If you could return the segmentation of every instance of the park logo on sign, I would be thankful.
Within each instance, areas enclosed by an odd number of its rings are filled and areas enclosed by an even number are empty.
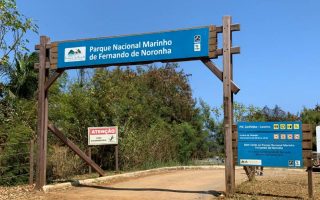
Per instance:
[[[72,48],[65,48],[65,52],[64,61],[67,62],[68,62],[85,61],[86,59],[86,47],[76,47]]]

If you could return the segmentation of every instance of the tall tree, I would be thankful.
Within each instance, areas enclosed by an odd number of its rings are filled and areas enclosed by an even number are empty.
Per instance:
[[[26,17],[17,10],[16,0],[1,0],[0,3],[0,70],[9,63],[9,58],[10,54],[14,54],[27,50],[26,45],[28,42],[28,40],[24,38],[25,34],[29,31],[37,32],[37,27],[32,21],[32,19]]]
[[[17,54],[16,58],[15,59],[15,65],[5,68],[5,73],[8,79],[9,79],[6,85],[4,86],[11,95],[16,97],[28,99],[32,98],[34,95],[34,93],[37,89],[37,74],[34,70],[34,65],[37,61],[38,59],[38,55],[37,53],[33,53],[29,55],[27,54]]]

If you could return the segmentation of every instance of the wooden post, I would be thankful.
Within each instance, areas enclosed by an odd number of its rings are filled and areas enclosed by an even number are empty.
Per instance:
[[[312,167],[308,167],[307,169],[308,175],[308,195],[309,199],[313,199],[313,187],[312,172]]]
[[[89,145],[88,149],[87,154],[90,159],[91,159],[92,155],[91,152],[91,148]],[[93,173],[92,172],[92,169],[90,165],[89,166],[88,170],[89,168],[89,174]]]
[[[118,145],[115,145],[115,167],[117,173],[119,170],[118,155]]]
[[[37,172],[36,185],[36,189],[41,190],[46,183],[46,165],[47,143],[47,127],[48,107],[47,92],[45,88],[46,77],[48,76],[48,72],[46,69],[46,46],[49,42],[49,38],[45,36],[41,36],[40,39],[39,62],[38,86],[39,93],[38,96],[38,120],[37,125],[38,147]]]
[[[29,151],[30,151],[29,156],[29,185],[33,185],[34,181],[33,183],[34,171],[34,140],[32,140],[34,139],[30,140],[30,144]]]
[[[234,192],[235,184],[234,180],[235,180],[233,156],[232,145],[232,127],[233,123],[232,99],[231,84],[232,72],[231,49],[231,16],[224,16],[223,19],[223,93],[224,115],[225,149],[226,158],[225,159],[225,172],[226,194],[227,197],[231,196]]]

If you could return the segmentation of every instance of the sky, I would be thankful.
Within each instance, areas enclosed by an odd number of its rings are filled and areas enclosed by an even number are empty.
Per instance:
[[[210,25],[222,26],[222,16],[228,15],[232,16],[232,22],[241,24],[241,31],[233,33],[233,46],[241,47],[241,53],[233,56],[234,81],[241,89],[239,93],[234,96],[235,101],[248,105],[273,107],[278,104],[283,110],[296,114],[301,111],[303,107],[312,108],[320,102],[320,58],[319,53],[320,41],[319,37],[320,29],[319,23],[320,19],[320,1],[316,0],[223,0],[163,0],[159,1],[141,0],[119,0],[115,1],[105,0],[57,0],[53,1],[37,0],[17,0],[18,9],[26,16],[32,18],[39,27],[39,34],[28,34],[27,36],[30,41],[29,48],[33,50],[35,45],[39,43],[39,35],[47,35],[54,41],[111,36],[152,32]],[[223,83],[214,75],[199,61],[181,62],[180,65],[186,74],[191,74],[190,81],[194,97],[204,99],[211,107],[218,107],[222,105],[223,91]],[[222,57],[211,60],[222,69]],[[220,48],[222,44],[221,36],[218,40]]]

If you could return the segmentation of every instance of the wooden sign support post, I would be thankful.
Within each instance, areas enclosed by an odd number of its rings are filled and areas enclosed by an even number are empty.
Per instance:
[[[46,47],[49,42],[49,38],[45,36],[40,36],[39,63],[38,86],[38,119],[37,126],[38,148],[37,171],[36,185],[36,189],[41,189],[45,185],[46,181],[46,165],[47,143],[47,135],[48,113],[48,94],[45,88],[46,79],[48,78],[48,69],[46,69],[46,62],[47,54]]]
[[[90,166],[98,172],[100,176],[104,176],[104,171],[95,163],[84,153],[71,141],[67,138],[53,125],[48,123],[48,91],[50,87],[56,80],[65,70],[57,70],[53,75],[49,77],[50,55],[50,48],[51,46],[49,37],[44,36],[40,36],[40,44],[36,46],[36,50],[39,50],[39,63],[35,63],[35,68],[38,68],[39,72],[38,77],[38,89],[37,93],[38,101],[38,107],[37,136],[37,141],[38,145],[37,154],[36,185],[35,188],[38,190],[42,190],[42,188],[46,183],[47,144],[47,138],[48,128],[64,143],[72,150]]]
[[[230,196],[234,193],[235,185],[235,176],[233,156],[232,145],[232,136],[233,114],[233,94],[231,90],[232,66],[231,43],[231,17],[226,15],[223,19],[223,95],[224,117],[224,129],[225,137],[224,135],[225,143],[225,174],[226,192],[226,196]]]

